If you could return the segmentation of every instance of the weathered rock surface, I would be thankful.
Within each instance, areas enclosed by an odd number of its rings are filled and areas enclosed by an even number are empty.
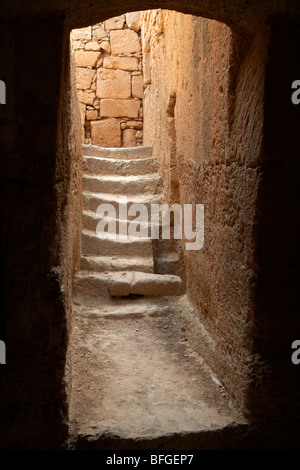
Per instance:
[[[213,374],[198,355],[189,347],[184,334],[176,323],[172,314],[172,307],[167,299],[153,300],[138,300],[129,302],[117,301],[113,304],[103,303],[98,309],[91,304],[89,308],[77,305],[75,311],[76,330],[72,340],[72,366],[74,371],[83,370],[74,376],[71,398],[70,425],[71,447],[78,449],[157,449],[157,445],[162,449],[214,449],[239,446],[243,441],[242,437],[247,431],[247,422],[235,411],[222,385],[216,385]]]

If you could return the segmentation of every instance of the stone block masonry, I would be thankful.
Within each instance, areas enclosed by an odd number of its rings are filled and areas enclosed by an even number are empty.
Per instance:
[[[97,145],[104,147],[131,147],[143,145],[143,102],[144,86],[140,12],[133,12],[109,19],[101,23],[71,31],[71,45],[76,65],[76,83],[81,114],[82,134],[82,143]]]

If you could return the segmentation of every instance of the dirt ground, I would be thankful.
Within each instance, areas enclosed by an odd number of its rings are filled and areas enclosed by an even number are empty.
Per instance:
[[[162,311],[137,299],[116,303],[112,305],[101,305],[95,310],[83,310],[79,308],[75,311],[71,350],[72,382],[70,413],[70,435],[91,436],[98,436],[110,434],[122,438],[141,439],[179,433],[194,433],[203,430],[219,429],[244,422],[232,406],[227,393],[201,358],[190,348],[184,333],[177,324],[172,313],[167,313],[165,307]]]

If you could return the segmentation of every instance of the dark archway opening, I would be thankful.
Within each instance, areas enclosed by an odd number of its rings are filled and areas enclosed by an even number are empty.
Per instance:
[[[241,409],[245,412],[246,390],[249,385],[250,376],[248,353],[243,353],[237,369],[234,354],[239,355],[244,349],[251,326],[250,318],[252,309],[248,267],[252,260],[252,254],[241,239],[241,234],[250,243],[252,238],[251,221],[254,215],[255,197],[258,181],[256,167],[260,153],[259,121],[253,122],[253,109],[262,109],[263,99],[262,86],[259,82],[266,59],[258,48],[264,38],[258,37],[255,43],[249,34],[235,33],[223,24],[195,17],[165,13],[165,18],[159,10],[156,16],[146,18],[148,28],[144,40],[144,52],[152,62],[152,78],[147,77],[148,85],[145,95],[146,141],[152,144],[166,190],[167,202],[192,203],[206,202],[207,214],[206,238],[210,241],[201,253],[186,252],[184,262],[187,274],[187,301],[192,300],[192,307],[184,298],[176,308],[175,316],[195,351],[204,355],[206,360],[228,385]],[[76,282],[76,292],[80,291],[81,298],[77,299],[80,312],[74,324],[77,330],[81,328],[81,338],[76,330],[74,346],[81,342],[83,348],[76,351],[90,358],[86,371],[97,385],[88,389],[95,395],[90,400],[89,413],[84,403],[87,397],[76,379],[76,392],[84,396],[82,404],[77,393],[73,393],[72,404],[73,432],[78,433],[79,446],[89,446],[85,434],[98,436],[92,445],[97,449],[104,445],[103,436],[107,434],[106,426],[116,435],[121,446],[128,440],[142,438],[144,445],[149,445],[149,435],[146,439],[142,432],[153,427],[146,421],[139,431],[130,428],[135,420],[128,420],[130,405],[125,398],[128,393],[133,401],[133,409],[140,410],[134,402],[138,398],[121,384],[122,392],[117,406],[125,405],[125,422],[117,420],[114,410],[106,418],[102,406],[104,402],[106,411],[114,401],[113,386],[110,392],[101,387],[101,382],[108,383],[108,377],[93,375],[98,359],[102,365],[114,362],[116,367],[110,373],[118,382],[118,374],[113,372],[119,368],[126,370],[126,361],[122,362],[122,354],[104,357],[100,344],[95,356],[89,342],[87,331],[97,331],[96,318],[102,324],[96,337],[113,346],[115,340],[108,340],[112,334],[100,320],[101,316],[96,299],[85,309],[82,294],[97,290],[94,272]],[[235,155],[241,130],[234,119],[235,114],[240,116],[240,126],[256,136],[257,146],[254,153],[249,150]],[[244,104],[236,89],[243,96],[246,78],[253,82],[252,105]],[[105,318],[114,313],[117,318],[121,317],[120,306],[115,303],[112,313],[109,305],[100,305]],[[125,277],[119,277],[117,281],[122,289],[111,288],[120,295],[126,291]],[[136,361],[129,368],[151,369],[148,363],[143,366]],[[179,440],[176,445],[180,445],[181,433],[176,427],[170,431]],[[133,372],[132,379],[134,388],[142,387]],[[74,361],[72,366],[83,369],[82,361]],[[227,199],[237,201],[230,211]],[[84,150],[96,158],[92,147]],[[222,362],[218,360],[221,350],[226,357]],[[80,318],[85,312],[86,318],[79,328]],[[139,355],[133,345],[130,356]],[[126,311],[126,315],[135,318],[134,311]],[[145,381],[151,378],[150,370],[146,374]],[[218,200],[224,204],[219,213]],[[158,414],[156,426],[162,425]],[[205,420],[204,411],[198,421]],[[235,445],[235,429],[231,446]],[[153,409],[147,416],[156,415]],[[253,66],[257,60],[258,72]],[[145,355],[152,357],[151,349]],[[125,442],[121,432],[127,434]],[[167,414],[166,403],[162,410]],[[229,213],[224,221],[224,211]],[[144,306],[143,314],[150,308]],[[88,317],[93,319],[88,327]],[[126,357],[127,346],[122,351]],[[241,205],[246,213],[240,213]],[[237,162],[241,168],[236,172]],[[220,48],[220,38],[224,41]],[[151,398],[147,406],[151,408]],[[100,112],[102,106],[100,93]],[[127,345],[129,339],[122,342]],[[180,416],[178,421],[186,419]],[[163,434],[158,437],[163,440]]]
[[[2,202],[1,209],[2,272],[4,276],[2,289],[3,321],[7,351],[7,364],[1,375],[1,409],[2,421],[1,444],[2,448],[63,448],[67,436],[66,417],[67,408],[65,366],[71,303],[72,278],[78,267],[78,248],[80,230],[77,215],[80,211],[80,173],[81,149],[78,141],[70,90],[69,52],[68,37],[71,29],[88,25],[122,13],[123,7],[115,3],[99,8],[99,1],[90,2],[88,6],[78,1],[52,1],[12,5],[8,2],[1,4],[1,62],[7,90],[7,104],[1,107]],[[199,4],[168,2],[164,7],[225,22],[234,31],[235,41],[230,69],[232,74],[229,88],[232,92],[226,120],[229,124],[231,145],[224,162],[217,163],[224,170],[223,175],[214,176],[210,162],[198,175],[206,186],[210,181],[218,189],[215,208],[226,220],[226,240],[231,240],[236,226],[236,208],[243,221],[243,230],[238,231],[240,245],[253,253],[253,262],[244,266],[249,285],[253,287],[243,298],[242,307],[252,304],[250,311],[242,308],[225,330],[219,326],[227,320],[235,293],[242,289],[235,275],[238,263],[225,263],[223,272],[231,283],[224,301],[225,286],[213,296],[214,307],[223,306],[216,318],[210,315],[209,281],[210,263],[204,264],[205,275],[201,276],[202,316],[206,329],[202,329],[196,316],[184,322],[196,343],[200,338],[220,372],[218,376],[226,379],[229,362],[234,368],[242,362],[246,369],[236,379],[247,380],[241,388],[233,381],[231,387],[236,403],[262,425],[254,446],[283,447],[295,448],[297,440],[294,430],[299,412],[296,386],[300,375],[290,361],[291,335],[299,324],[295,297],[298,287],[298,279],[294,263],[284,250],[278,251],[278,243],[267,243],[273,232],[267,222],[273,212],[278,220],[290,213],[290,219],[295,221],[299,146],[297,142],[297,109],[290,101],[290,84],[299,77],[299,64],[292,58],[297,57],[299,17],[299,7],[294,3],[277,12],[267,1],[239,2],[203,1]],[[290,249],[288,253],[298,253],[298,225],[292,223],[287,231],[279,232]],[[227,338],[250,317],[249,331],[240,337],[243,350],[235,349]],[[242,195],[252,186],[254,179],[259,183],[248,204],[236,204],[233,187]],[[274,277],[267,275],[271,271],[285,288],[285,292],[292,293],[282,312],[281,289],[274,289]],[[162,7],[160,4],[131,2],[128,10]],[[221,253],[229,258],[233,252],[220,234],[218,240]],[[217,328],[225,334],[215,343],[211,341],[211,333]],[[273,197],[280,181],[280,206]],[[238,38],[247,38],[242,49]],[[197,298],[197,286],[190,293]],[[247,214],[247,206],[252,210],[250,220]],[[191,271],[191,277],[197,279],[198,273]],[[281,394],[274,393],[280,383]],[[272,335],[268,327],[272,318]],[[221,258],[215,259],[215,270]],[[239,73],[233,73],[237,63]],[[278,176],[283,169],[285,178]],[[230,165],[235,177],[231,179]]]

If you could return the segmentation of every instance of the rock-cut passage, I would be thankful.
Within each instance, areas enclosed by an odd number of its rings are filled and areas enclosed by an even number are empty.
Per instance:
[[[70,354],[72,377],[70,396],[70,447],[80,449],[211,449],[237,447],[246,428],[245,420],[235,411],[226,392],[200,357],[190,348],[184,333],[176,322],[174,314],[178,303],[184,298],[181,278],[171,274],[163,275],[154,272],[153,246],[151,238],[127,237],[97,237],[96,228],[99,218],[96,211],[101,202],[115,205],[117,220],[119,195],[127,196],[129,206],[137,202],[148,205],[162,202],[162,186],[150,148],[146,147],[115,149],[105,149],[86,144],[83,148],[84,158],[83,222],[81,270],[75,278],[73,290],[74,298]]]

